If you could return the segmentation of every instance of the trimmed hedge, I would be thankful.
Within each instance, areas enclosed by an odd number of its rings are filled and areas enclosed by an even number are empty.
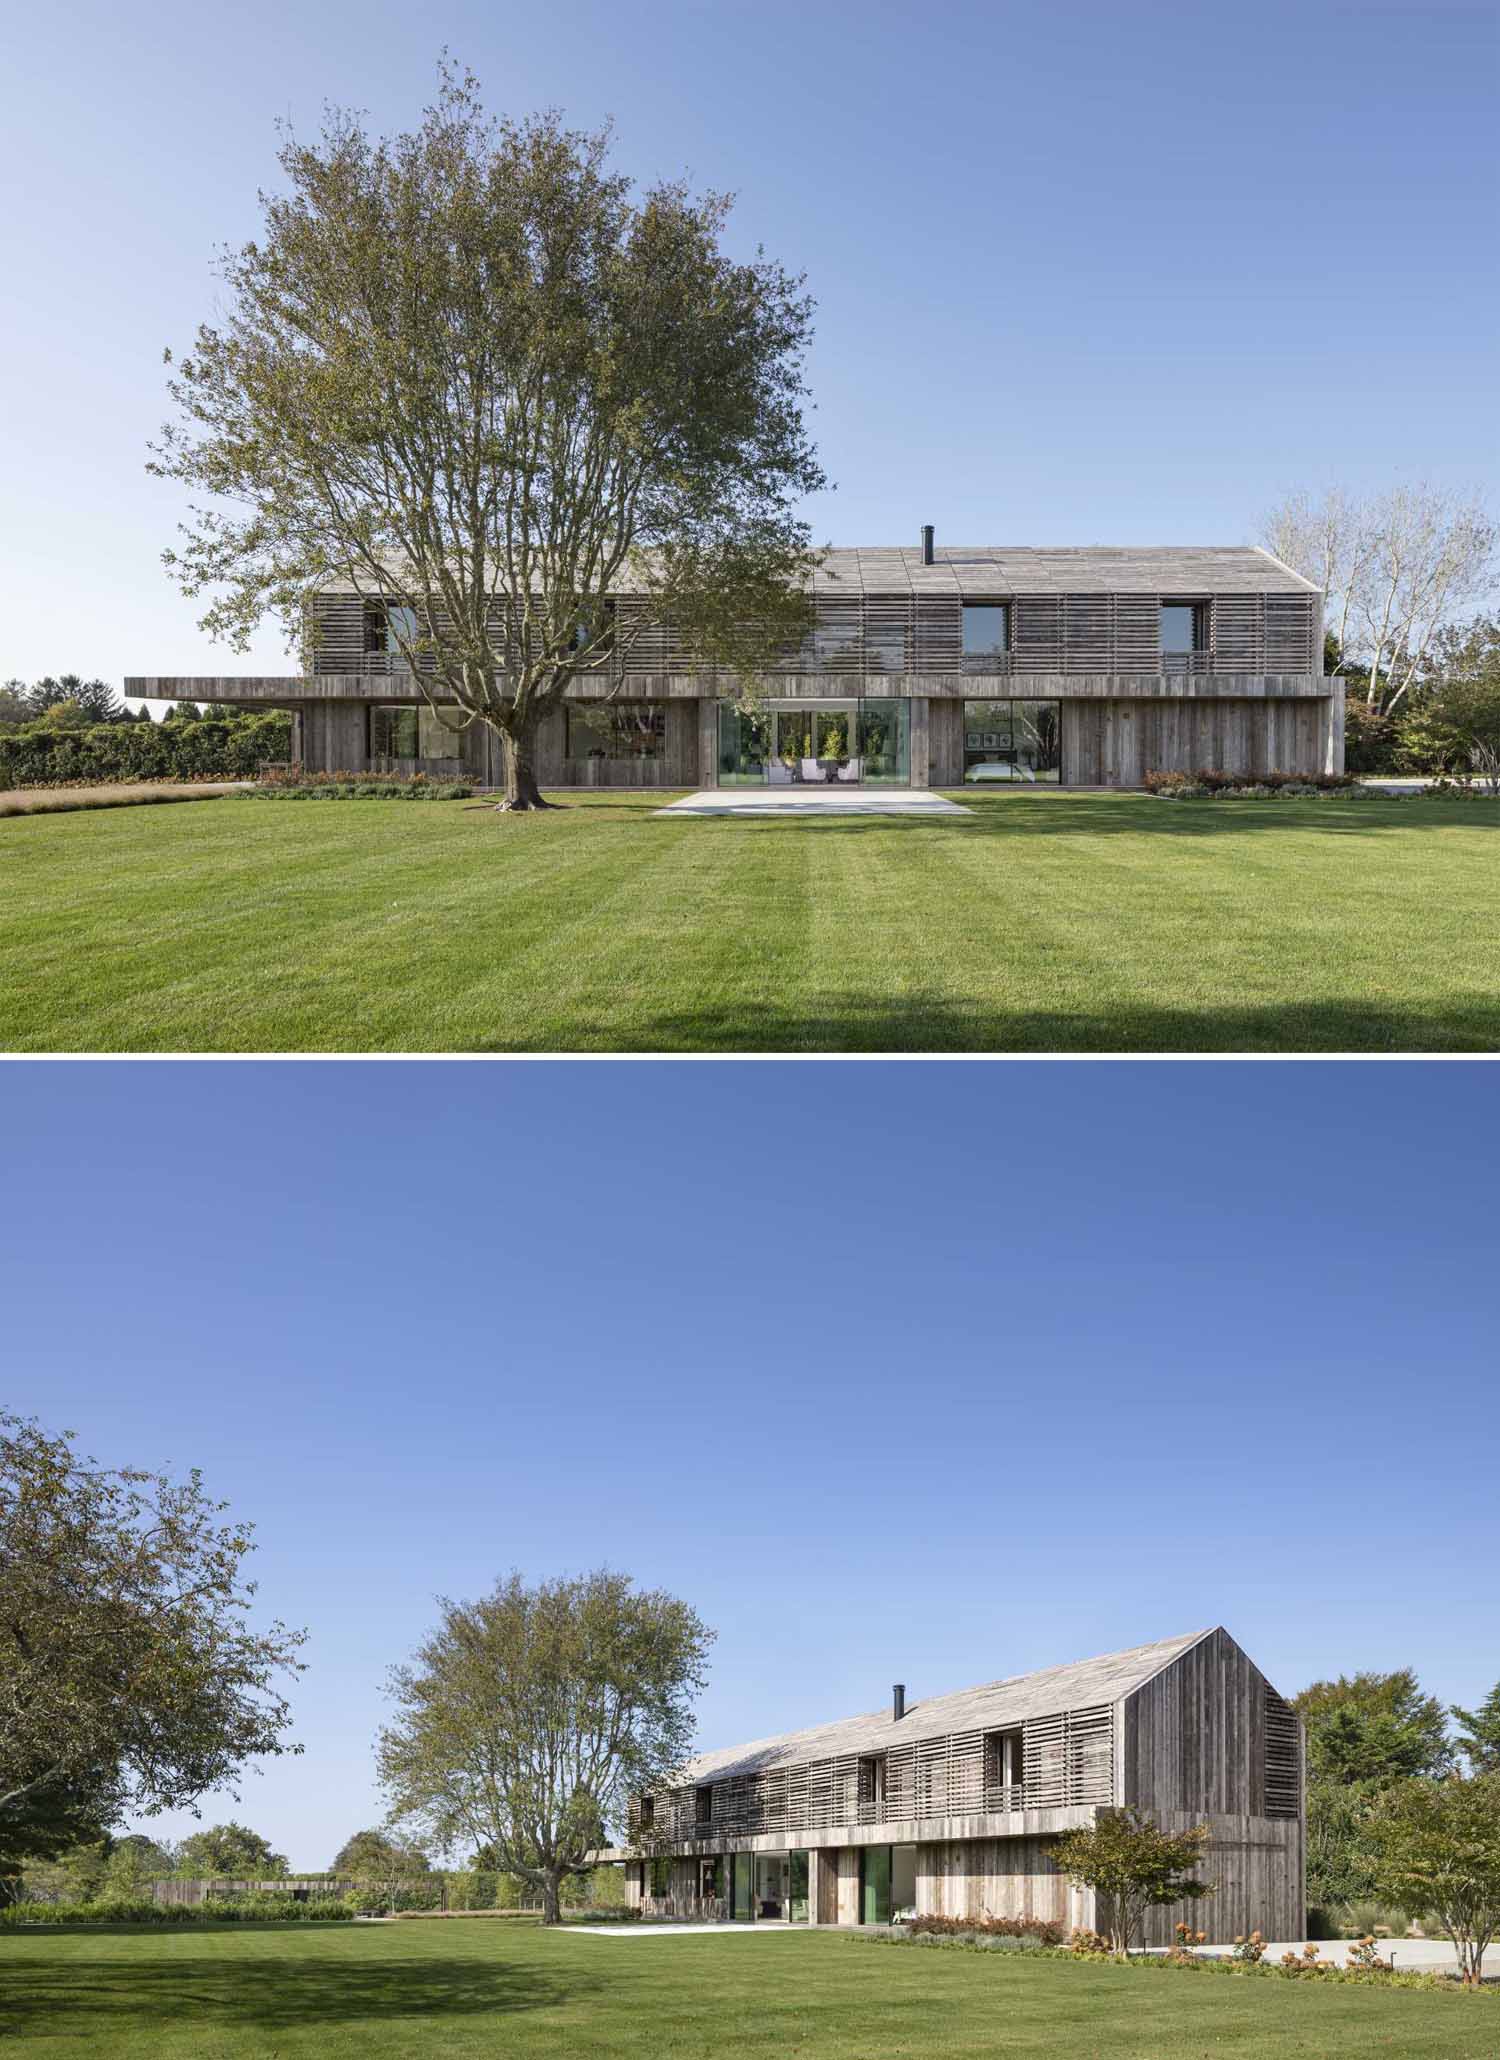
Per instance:
[[[459,782],[432,782],[421,775],[394,777],[335,774],[310,778],[273,778],[243,792],[241,798],[264,800],[316,800],[387,799],[440,801],[469,798],[474,792],[473,786]]]
[[[1205,768],[1190,771],[1146,771],[1142,782],[1147,792],[1167,798],[1203,798],[1217,795],[1263,797],[1288,794],[1294,797],[1327,794],[1347,795],[1363,791],[1349,773],[1308,775],[1281,773],[1248,774]]]
[[[168,723],[114,723],[73,730],[25,729],[0,733],[0,788],[165,780],[254,779],[266,764],[287,760],[291,747],[291,717],[277,711],[229,720],[207,719]]]
[[[0,1909],[0,1928],[102,1924],[176,1925],[180,1924],[271,1921],[300,1922],[351,1921],[356,1910],[338,1895],[313,1896],[302,1902],[290,1894],[267,1892],[236,1898],[211,1898],[197,1905],[159,1903],[149,1898],[107,1898],[78,1902],[46,1902],[20,1901]]]

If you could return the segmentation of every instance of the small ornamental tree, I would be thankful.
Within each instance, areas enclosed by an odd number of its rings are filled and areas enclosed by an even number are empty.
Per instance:
[[[662,1592],[637,1590],[627,1577],[604,1569],[578,1579],[558,1579],[529,1589],[516,1574],[475,1603],[442,1602],[442,1620],[411,1663],[390,1677],[397,1719],[380,1734],[379,1775],[392,1801],[392,1821],[424,1828],[441,1851],[478,1847],[493,1865],[539,1892],[545,1923],[558,1920],[563,1884],[625,1819],[629,1796],[664,1781],[686,1756],[711,1634],[686,1604]]]
[[[378,140],[350,113],[330,113],[318,143],[287,139],[279,157],[287,190],[266,200],[263,234],[222,261],[224,313],[177,364],[168,389],[179,412],[156,446],[152,469],[204,496],[167,566],[187,594],[216,593],[201,626],[240,648],[268,609],[301,638],[309,590],[329,581],[362,597],[378,631],[448,728],[488,724],[502,740],[506,808],[539,808],[536,730],[577,678],[617,691],[634,641],[669,624],[687,657],[749,676],[809,625],[810,535],[796,504],[826,483],[802,424],[802,364],[812,320],[802,283],[768,258],[733,259],[722,246],[729,201],[668,183],[638,194],[607,162],[609,135],[569,132],[554,113],[516,122],[487,116],[475,80],[444,65],[437,100],[414,133]]]
[[[301,1636],[278,1623],[257,1630],[247,1622],[255,1587],[242,1576],[251,1527],[223,1521],[224,1505],[209,1500],[195,1472],[182,1482],[139,1469],[106,1469],[78,1457],[68,1436],[51,1437],[35,1423],[0,1411],[0,1850],[24,1836],[36,1852],[38,1825],[54,1806],[61,1845],[77,1839],[76,1813],[106,1828],[124,1815],[192,1805],[201,1794],[222,1787],[250,1757],[283,1752],[289,1709],[276,1677],[297,1668]]]
[[[1450,1775],[1439,1781],[1410,1780],[1387,1792],[1373,1807],[1363,1830],[1378,1894],[1415,1918],[1435,1914],[1452,1938],[1463,1982],[1476,1985],[1481,1981],[1485,1949],[1500,1933],[1500,1774]]]
[[[1209,1844],[1209,1827],[1204,1823],[1177,1834],[1161,1830],[1150,1817],[1132,1808],[1101,1810],[1094,1824],[1065,1833],[1051,1848],[1050,1857],[1057,1868],[1078,1883],[1093,1888],[1097,1899],[1099,1924],[1116,1953],[1127,1954],[1146,1908],[1201,1898],[1212,1893],[1212,1886],[1194,1878]]]

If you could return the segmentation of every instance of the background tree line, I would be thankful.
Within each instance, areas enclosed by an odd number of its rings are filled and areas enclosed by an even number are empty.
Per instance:
[[[286,711],[221,704],[207,711],[191,700],[170,704],[161,722],[155,722],[143,705],[134,711],[122,702],[109,682],[64,673],[29,685],[13,679],[0,688],[0,789],[100,782],[255,777],[267,763],[285,762],[291,755],[291,717]]]
[[[1346,763],[1350,772],[1444,775],[1462,780],[1500,768],[1500,621],[1491,604],[1497,576],[1497,527],[1480,499],[1419,484],[1360,498],[1336,486],[1315,497],[1303,491],[1290,496],[1264,520],[1261,539],[1279,558],[1323,589],[1325,596],[1325,670],[1344,679],[1346,694]]]
[[[1365,1671],[1313,1683],[1292,1699],[1307,1730],[1307,1894],[1310,1911],[1320,1912],[1330,1927],[1351,1919],[1359,1929],[1379,1923],[1389,1875],[1383,1845],[1383,1820],[1415,1783],[1437,1789],[1456,1780],[1500,1777],[1500,1681],[1475,1710],[1446,1706],[1422,1691],[1412,1667],[1385,1672]],[[1495,1789],[1496,1837],[1500,1840],[1500,1783]]]

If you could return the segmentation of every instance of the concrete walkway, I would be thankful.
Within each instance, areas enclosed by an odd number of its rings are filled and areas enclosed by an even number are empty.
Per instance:
[[[653,812],[658,817],[703,816],[758,820],[763,818],[834,821],[851,817],[906,817],[925,818],[972,815],[971,810],[928,790],[898,789],[885,790],[830,786],[825,789],[814,787],[722,789],[698,791]]]
[[[805,1925],[793,1926],[783,1920],[760,1920],[755,1922],[738,1921],[708,1922],[650,1921],[611,1925],[569,1927],[570,1932],[579,1935],[617,1938],[671,1935],[675,1936],[708,1934],[740,1935],[797,1931],[806,1932],[813,1928]]]

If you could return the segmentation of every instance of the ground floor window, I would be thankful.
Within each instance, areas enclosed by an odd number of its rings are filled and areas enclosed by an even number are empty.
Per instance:
[[[426,705],[377,705],[370,709],[370,756],[377,766],[383,761],[411,761],[419,765],[431,761],[457,761],[461,755],[463,733],[457,726],[459,712],[455,709],[446,721]]]
[[[565,757],[572,763],[587,763],[590,759],[632,763],[661,759],[666,751],[666,703],[640,700],[613,700],[599,703],[565,703],[566,729]]]
[[[964,748],[964,778],[967,783],[1008,782],[1060,782],[1061,773],[1060,708],[1056,700],[965,700],[963,706]]]
[[[664,1898],[670,1893],[671,1883],[671,1867],[669,1858],[653,1858],[650,1863],[650,1892],[653,1898]]]
[[[789,1855],[788,1890],[788,1917],[792,1923],[807,1923],[809,1919],[809,1853],[805,1850],[794,1850]]]
[[[731,1856],[731,1916],[740,1921],[750,1921],[753,1913],[753,1854],[738,1853]]]
[[[801,704],[720,702],[718,714],[718,772],[720,785],[910,785],[910,700],[895,697]]]

